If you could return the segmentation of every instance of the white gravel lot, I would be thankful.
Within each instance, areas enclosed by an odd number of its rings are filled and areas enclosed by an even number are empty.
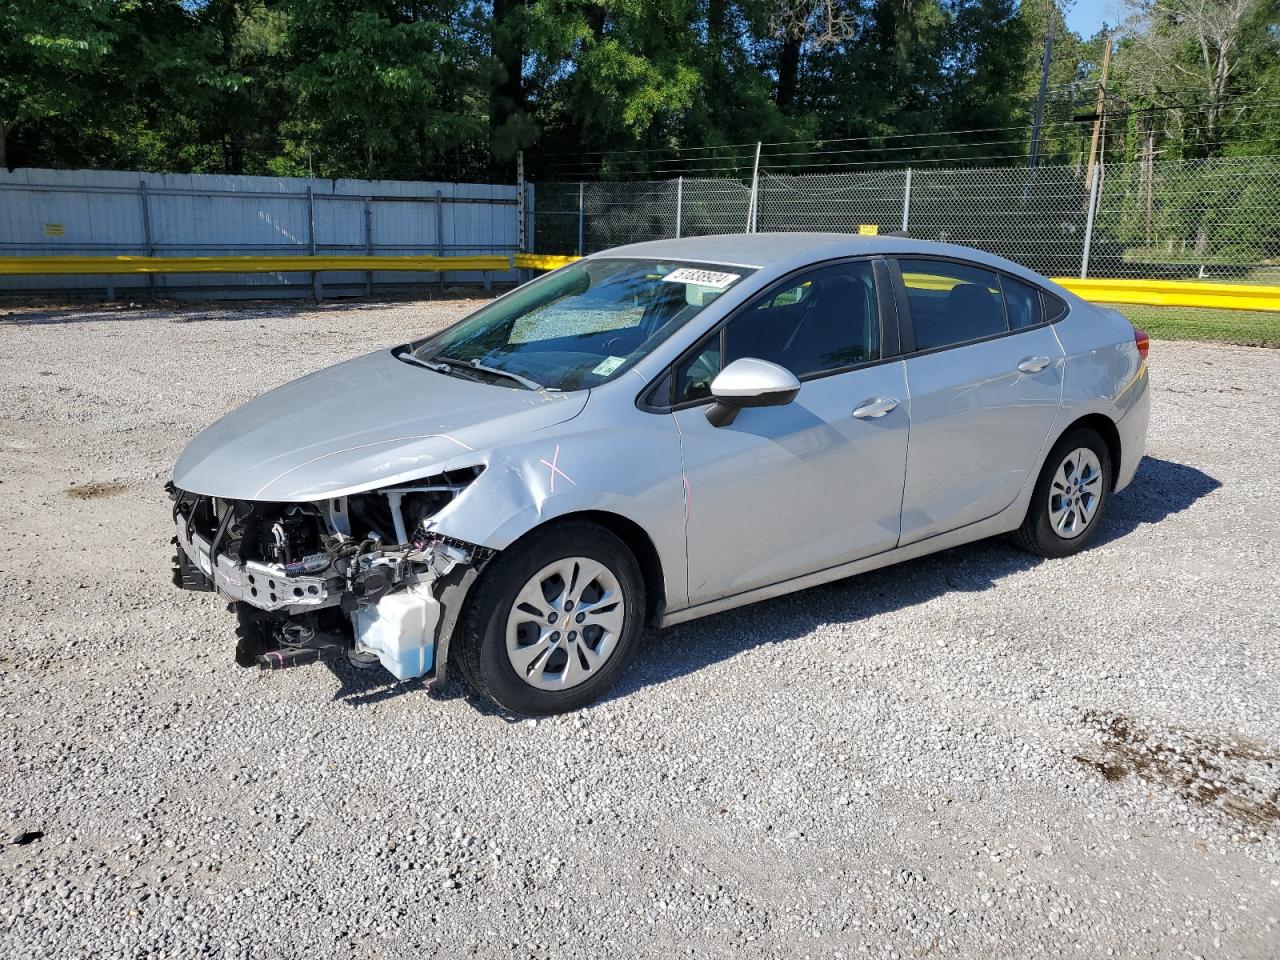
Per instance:
[[[1076,558],[1044,563],[989,541],[653,635],[613,695],[596,707],[551,721],[510,723],[455,684],[436,694],[342,665],[260,674],[233,666],[232,619],[212,595],[180,593],[169,584],[169,505],[161,487],[179,450],[200,427],[256,393],[330,362],[400,341],[462,314],[474,301],[126,309],[0,309],[0,581],[5,641],[0,647],[0,957],[32,957],[833,957],[1280,956],[1280,507],[1280,352],[1156,341],[1150,353],[1155,402],[1147,457],[1132,487],[1112,501],[1102,542]]]

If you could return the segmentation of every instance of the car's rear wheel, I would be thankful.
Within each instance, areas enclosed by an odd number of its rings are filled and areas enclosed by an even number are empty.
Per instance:
[[[1084,549],[1097,533],[1112,487],[1112,465],[1109,451],[1103,439],[1094,431],[1083,427],[1076,427],[1066,433],[1053,448],[1042,469],[1023,524],[1013,536],[1014,542],[1029,552],[1051,558],[1064,557]]]
[[[473,686],[513,713],[543,715],[572,711],[599,698],[612,684],[631,658],[643,626],[645,605],[644,584],[639,565],[625,544],[609,530],[588,521],[570,520],[537,531],[495,557],[476,584],[468,600],[459,638],[459,654],[464,673]]]

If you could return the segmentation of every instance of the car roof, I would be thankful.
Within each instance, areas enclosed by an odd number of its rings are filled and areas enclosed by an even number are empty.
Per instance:
[[[760,233],[725,234],[656,240],[612,248],[593,255],[593,257],[630,257],[689,261],[760,269],[776,264],[801,260],[815,261],[834,257],[868,255],[923,255],[955,257],[1031,276],[1038,276],[1027,268],[983,251],[958,245],[889,235],[874,236],[821,232],[766,232]]]

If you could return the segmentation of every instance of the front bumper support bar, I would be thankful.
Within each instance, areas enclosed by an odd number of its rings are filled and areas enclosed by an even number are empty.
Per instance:
[[[212,558],[210,543],[178,514],[175,524],[178,547],[205,576],[211,579],[216,589],[234,600],[241,601],[264,611],[284,611],[294,614],[326,608],[339,604],[341,591],[330,591],[328,580],[321,576],[287,576],[282,566],[250,561],[238,564],[223,553]]]

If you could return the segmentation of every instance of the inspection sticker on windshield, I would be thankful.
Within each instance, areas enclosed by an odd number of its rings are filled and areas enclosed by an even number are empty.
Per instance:
[[[662,278],[664,282],[673,282],[695,284],[716,289],[724,289],[740,278],[738,274],[720,272],[691,268],[680,268]]]
[[[595,375],[608,376],[618,369],[625,361],[626,357],[609,356],[595,367],[592,371]]]

